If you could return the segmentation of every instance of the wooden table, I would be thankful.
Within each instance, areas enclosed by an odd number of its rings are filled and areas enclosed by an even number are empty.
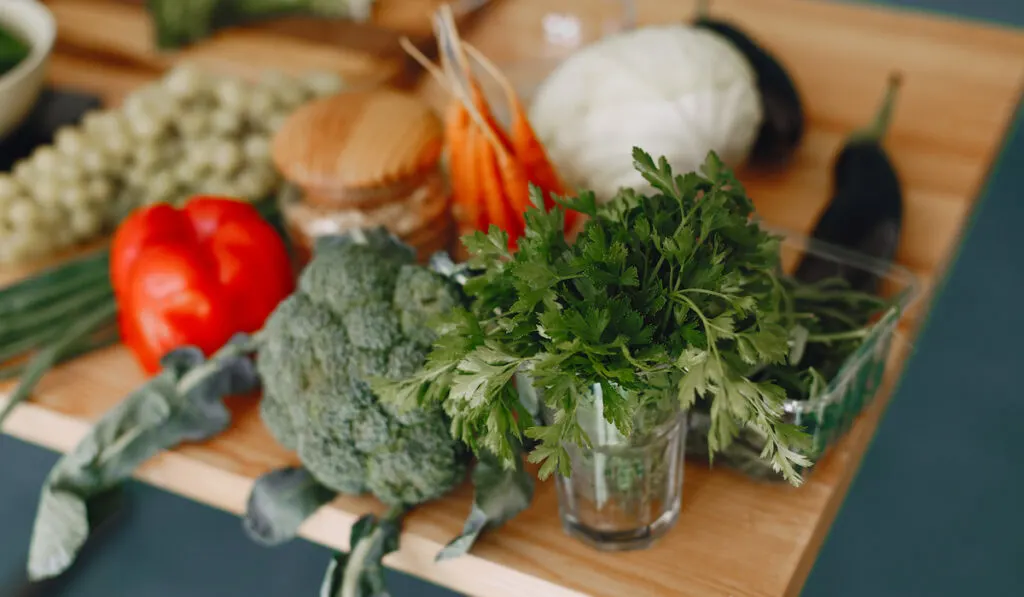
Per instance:
[[[1024,34],[902,13],[805,0],[716,0],[716,15],[733,18],[763,40],[790,68],[806,97],[811,131],[792,169],[774,178],[743,177],[763,216],[773,224],[806,231],[828,196],[830,160],[844,134],[870,118],[889,70],[903,70],[905,84],[888,145],[906,186],[906,221],[899,261],[917,273],[929,289],[940,278],[1000,143],[1024,83]],[[434,565],[433,554],[460,528],[471,498],[468,487],[409,516],[400,551],[385,560],[391,566],[471,595],[596,595],[609,597],[651,595],[772,596],[798,593],[886,402],[880,399],[820,464],[803,489],[756,483],[729,472],[688,464],[679,526],[650,551],[612,555],[594,552],[562,535],[552,484],[541,484],[533,507],[504,528],[485,537],[470,557]],[[155,77],[171,60],[157,56],[151,64],[122,58],[150,51],[135,8],[80,0],[53,0],[63,34],[51,74],[54,83],[98,90],[112,103],[133,87]],[[254,404],[235,403],[236,426],[208,444],[184,447],[151,460],[137,474],[141,480],[229,511],[242,512],[253,477],[295,459],[274,443],[259,421]],[[95,420],[143,380],[126,351],[118,347],[88,355],[56,370],[39,386],[34,402],[17,408],[4,431],[57,450],[70,450]],[[528,54],[531,46],[507,33],[538,19],[529,0],[501,0],[463,33],[493,58],[506,63]],[[373,54],[347,51],[328,44],[301,39],[285,53],[297,68],[326,65],[355,77],[377,78]],[[341,549],[347,548],[348,528],[362,512],[381,510],[372,499],[341,498],[308,521],[301,531],[308,539]],[[230,35],[188,51],[210,67],[246,71],[254,64],[223,48],[263,47],[262,35],[281,43],[277,33],[247,32]],[[103,41],[75,23],[97,13],[123,24],[117,48],[95,49]],[[684,18],[691,12],[691,2],[640,2],[639,17],[644,24]],[[886,386],[892,388],[910,348],[921,312],[914,312],[901,325]],[[0,271],[0,280],[18,277],[25,271]],[[435,102],[438,96],[428,83],[421,91]]]

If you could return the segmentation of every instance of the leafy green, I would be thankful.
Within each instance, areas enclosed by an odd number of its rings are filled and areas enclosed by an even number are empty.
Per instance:
[[[783,325],[782,310],[786,292],[779,280],[779,239],[760,228],[753,218],[755,208],[739,182],[712,152],[700,172],[676,176],[664,158],[656,162],[638,147],[633,154],[635,167],[657,192],[648,196],[625,188],[606,205],[598,206],[592,193],[556,199],[557,207],[547,211],[540,191],[532,189],[525,232],[514,255],[507,249],[506,234],[496,228],[464,238],[476,275],[464,284],[470,307],[451,311],[437,326],[439,337],[422,370],[409,379],[377,383],[375,390],[399,409],[441,403],[452,421],[452,433],[477,452],[490,451],[507,467],[515,467],[514,437],[537,441],[529,460],[541,463],[540,476],[570,473],[566,444],[589,446],[589,439],[577,419],[577,408],[586,403],[594,383],[606,389],[603,416],[627,437],[639,410],[672,399],[687,409],[701,397],[711,402],[710,453],[726,448],[743,427],[755,427],[768,437],[762,456],[795,485],[802,481],[797,468],[810,464],[798,448],[808,440],[798,428],[782,421],[783,388],[768,381],[753,380],[748,373],[766,365],[787,361],[790,331]],[[543,391],[545,405],[553,414],[548,424],[537,422],[521,404],[511,378],[524,370]],[[565,208],[590,216],[578,238],[571,245],[562,234]]]
[[[28,57],[31,51],[31,47],[16,34],[7,31],[4,27],[0,27],[0,76],[4,75],[15,68],[21,62]]]
[[[350,552],[346,554],[337,554],[330,563],[320,593],[321,597],[387,597],[382,560],[384,556],[397,550],[399,546],[401,519],[404,514],[404,508],[393,508],[381,518],[371,515],[362,516],[353,526],[350,537]]]
[[[757,375],[758,379],[769,380],[785,389],[790,399],[809,400],[826,390],[829,382],[836,376],[848,357],[858,349],[875,327],[874,319],[893,306],[892,301],[871,294],[853,290],[843,278],[830,278],[814,283],[806,283],[787,277],[781,280],[787,290],[787,301],[784,308],[784,318],[790,322],[793,349],[787,361],[766,366]]]
[[[877,387],[860,383],[846,383],[841,380],[868,375],[872,368],[884,367],[888,351],[877,352],[880,346],[888,347],[888,340],[899,314],[899,298],[887,299],[854,290],[843,278],[830,278],[811,284],[785,277],[782,281],[788,290],[786,318],[791,321],[791,352],[788,362],[765,366],[751,376],[756,379],[773,382],[786,390],[788,400],[812,402],[809,406],[791,410],[787,416],[804,424],[816,437],[809,455],[818,455],[870,398]],[[717,455],[718,461],[753,478],[777,480],[780,476],[760,459],[766,438],[755,429],[746,428],[729,447]],[[710,426],[709,403],[701,401],[690,415],[687,454],[697,458],[707,455],[707,437]]]
[[[221,400],[228,395],[247,393],[258,387],[258,378],[250,358],[252,338],[240,335],[208,360],[195,348],[181,348],[170,353],[163,359],[163,370],[105,415],[72,451],[62,457],[51,471],[44,485],[30,545],[28,571],[32,580],[56,576],[69,567],[90,534],[88,504],[90,499],[116,487],[129,478],[140,465],[161,451],[185,442],[202,442],[227,428],[231,416]]]
[[[117,341],[116,306],[108,275],[109,260],[107,250],[90,253],[48,269],[36,275],[0,288],[0,380],[21,377],[21,382],[0,408],[0,427],[16,406],[28,399],[38,382],[50,368],[90,349]]]
[[[4,405],[0,406],[0,426],[16,406],[28,399],[35,387],[48,370],[92,337],[97,330],[113,321],[117,312],[117,308],[112,299],[94,306],[94,311],[75,321],[63,330],[51,330],[52,342],[36,354],[20,372],[21,380]]]
[[[308,471],[301,467],[289,467],[269,472],[257,479],[249,496],[243,527],[251,538],[264,545],[271,546],[280,544],[295,538],[301,524],[321,507],[334,499],[338,493],[323,485]]]

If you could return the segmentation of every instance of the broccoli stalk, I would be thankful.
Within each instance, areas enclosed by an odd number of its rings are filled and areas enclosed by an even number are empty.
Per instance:
[[[428,321],[462,303],[461,289],[455,282],[416,263],[415,251],[380,229],[321,240],[300,278],[297,291],[278,306],[263,326],[256,364],[263,383],[262,419],[277,441],[298,454],[302,467],[273,471],[258,479],[251,492],[244,526],[256,541],[272,545],[294,538],[301,523],[337,494],[372,494],[391,509],[385,517],[364,516],[352,529],[351,555],[336,558],[329,571],[324,596],[373,597],[383,592],[383,556],[397,549],[402,515],[413,507],[445,495],[465,479],[470,455],[465,446],[450,434],[450,421],[438,406],[400,412],[379,400],[369,383],[376,379],[404,380],[421,368],[435,338]]]
[[[404,507],[392,508],[380,519],[370,514],[359,519],[352,529],[350,540],[350,551],[348,555],[340,553],[336,554],[329,565],[321,590],[321,597],[376,597],[387,595],[382,560],[384,556],[398,549],[401,524],[401,519],[407,511]]]
[[[276,441],[297,453],[303,466],[271,471],[257,480],[250,494],[244,528],[258,542],[271,546],[294,538],[303,522],[338,494],[372,494],[391,509],[385,517],[364,516],[352,527],[351,554],[334,558],[322,591],[325,597],[376,597],[384,593],[382,557],[397,549],[402,516],[412,508],[445,495],[465,479],[471,452],[450,431],[452,423],[438,404],[401,410],[379,399],[371,384],[406,379],[421,369],[437,337],[429,322],[460,305],[463,299],[459,282],[415,263],[415,252],[380,228],[321,240],[300,278],[296,292],[275,308],[259,335],[256,364],[264,388],[260,415]],[[464,554],[484,530],[500,525],[525,508],[533,495],[533,479],[522,466],[505,468],[494,458],[481,458],[472,474],[477,496],[463,532],[438,555],[441,560]]]
[[[360,22],[370,19],[373,0],[147,0],[147,7],[152,19],[158,47],[162,49],[175,49],[206,38],[218,29],[267,18],[296,14],[327,18],[347,18]]]

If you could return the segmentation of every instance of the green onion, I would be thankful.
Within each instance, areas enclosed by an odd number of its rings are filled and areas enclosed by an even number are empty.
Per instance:
[[[51,367],[118,340],[116,321],[117,306],[109,278],[109,252],[105,249],[66,262],[34,276],[0,289],[0,381],[20,377],[21,382],[0,410],[0,426],[16,405],[28,398],[37,383]]]

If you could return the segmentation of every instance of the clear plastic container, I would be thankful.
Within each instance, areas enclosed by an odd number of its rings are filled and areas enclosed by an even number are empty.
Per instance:
[[[814,461],[844,435],[862,412],[876,397],[881,386],[899,320],[914,304],[919,296],[919,279],[903,266],[889,264],[797,234],[767,227],[784,238],[782,245],[783,269],[791,272],[804,254],[811,254],[856,270],[872,273],[881,280],[879,295],[892,299],[894,307],[881,318],[858,349],[848,357],[823,394],[812,400],[787,400],[784,405],[785,421],[803,426],[813,439],[808,456]],[[765,439],[752,430],[744,429],[729,448],[714,455],[715,466],[724,465],[756,478],[774,480],[782,478],[759,458]],[[705,412],[691,411],[689,421],[689,430],[686,455],[691,459],[708,462],[707,436],[710,423],[709,416]]]

